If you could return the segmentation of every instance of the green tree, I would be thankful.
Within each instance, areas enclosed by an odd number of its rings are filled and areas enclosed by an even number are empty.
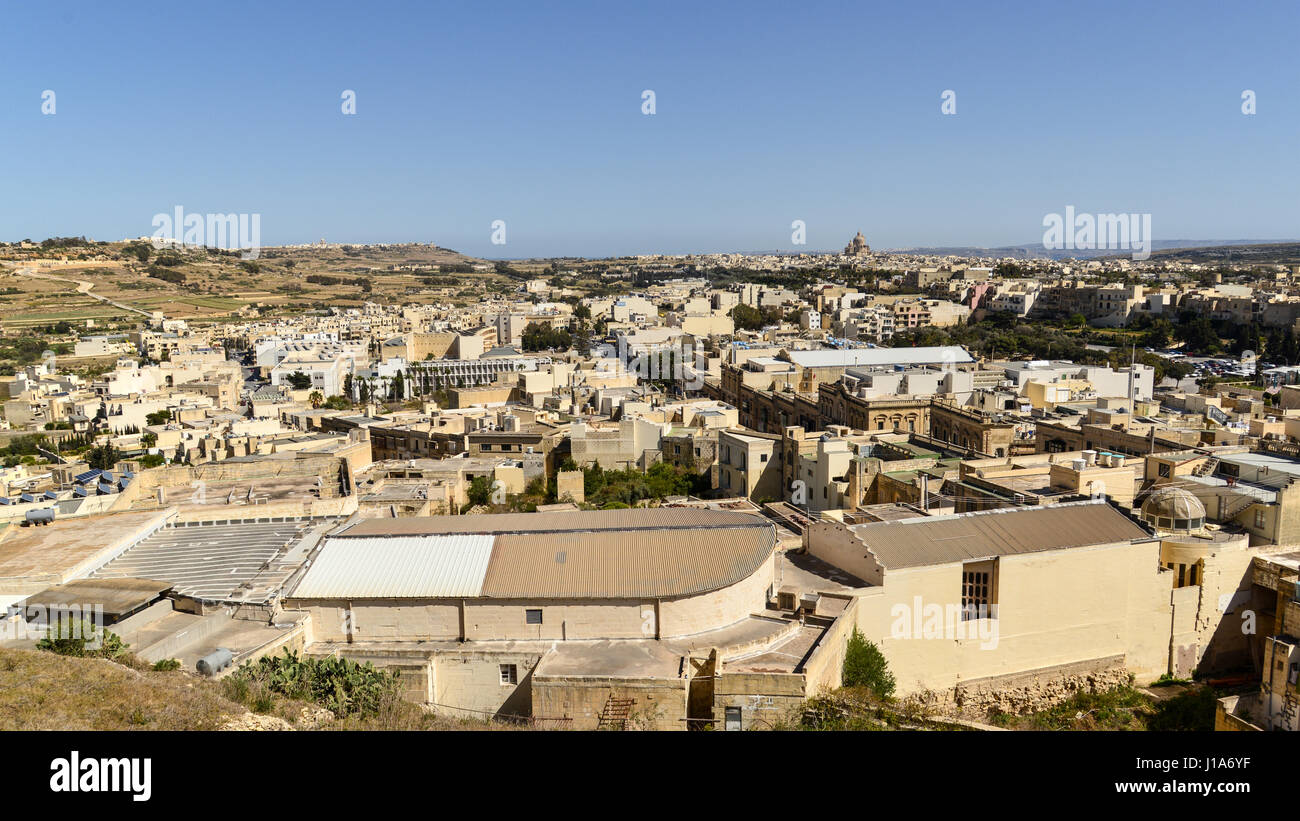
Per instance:
[[[1189,315],[1180,318],[1180,323],[1176,330],[1176,336],[1186,343],[1187,347],[1194,352],[1208,354],[1216,353],[1222,349],[1221,341],[1208,317],[1204,315]]]
[[[288,381],[291,387],[296,390],[304,390],[312,387],[312,381],[310,376],[300,371],[295,371],[288,376]]]
[[[467,496],[471,504],[476,505],[488,505],[491,501],[493,486],[491,478],[484,476],[478,476],[472,480],[467,491]]]
[[[522,335],[522,343],[525,351],[557,350],[569,350],[572,346],[572,336],[567,330],[554,328],[544,323],[530,323],[525,329]]]
[[[103,445],[95,447],[88,451],[86,455],[86,462],[92,468],[103,470],[111,470],[116,464],[120,457],[120,452],[107,440]]]
[[[888,671],[888,663],[877,646],[865,638],[855,625],[848,640],[843,666],[842,683],[844,687],[863,687],[868,689],[880,698],[891,698],[896,686],[895,677]]]
[[[737,329],[754,330],[761,329],[764,325],[764,317],[761,311],[748,305],[738,304],[731,310],[731,316]]]

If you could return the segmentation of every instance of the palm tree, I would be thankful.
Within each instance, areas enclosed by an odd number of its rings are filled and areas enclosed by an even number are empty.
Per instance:
[[[316,409],[320,407],[324,400],[323,394],[319,391],[312,391],[309,395],[308,399],[313,408]]]

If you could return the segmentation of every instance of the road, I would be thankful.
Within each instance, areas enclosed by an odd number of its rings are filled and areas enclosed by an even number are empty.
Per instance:
[[[90,281],[77,280],[40,273],[29,267],[15,269],[14,274],[21,276],[52,281],[56,281],[76,285],[77,293],[83,294],[101,302],[126,311],[152,318],[152,313],[108,298],[93,292],[94,283]]]

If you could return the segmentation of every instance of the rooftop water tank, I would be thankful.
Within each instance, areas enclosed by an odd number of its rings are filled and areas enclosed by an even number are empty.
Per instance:
[[[27,511],[25,518],[26,523],[30,525],[44,525],[52,523],[55,519],[56,511],[54,507]]]

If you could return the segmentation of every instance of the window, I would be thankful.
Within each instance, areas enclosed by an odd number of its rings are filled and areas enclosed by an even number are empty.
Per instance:
[[[768,461],[769,455],[767,454],[761,454],[761,461],[762,463],[766,463]]]
[[[517,684],[517,666],[514,664],[499,664],[500,685],[513,685]]]
[[[1170,478],[1170,465],[1166,463],[1160,463],[1158,469],[1158,473],[1159,477],[1164,478]]]
[[[543,624],[542,609],[526,609],[525,613],[526,619],[526,624],[531,625],[539,625]]]
[[[996,606],[994,568],[994,561],[973,562],[963,565],[961,599],[962,621],[984,618],[996,618]]]
[[[1265,514],[1262,509],[1255,510],[1254,523],[1255,528],[1263,528],[1265,525]]]
[[[725,707],[725,722],[724,726],[726,731],[740,731],[742,728],[741,707]]]

